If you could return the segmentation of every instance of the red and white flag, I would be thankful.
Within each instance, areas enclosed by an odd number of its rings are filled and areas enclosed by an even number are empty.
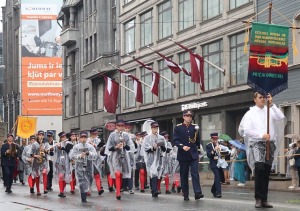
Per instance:
[[[200,84],[200,88],[203,92],[205,91],[204,80],[204,60],[200,55],[196,54],[192,51],[186,47],[182,45],[177,42],[173,42],[185,50],[190,53],[191,71],[191,81],[195,83],[199,83]]]
[[[181,71],[183,71],[186,75],[191,76],[190,72],[188,71],[180,65],[177,64],[171,60],[167,58],[167,57],[160,53],[156,51],[155,51],[157,54],[163,58],[167,65],[171,70],[173,72],[176,74],[177,74]]]
[[[143,103],[143,97],[142,86],[140,80],[131,74],[126,72],[126,71],[119,68],[118,69],[120,73],[125,75],[129,77],[133,80],[134,90],[137,103],[138,102]]]
[[[135,58],[132,59],[134,60],[144,67],[145,68],[152,72],[152,78],[151,91],[154,95],[158,96],[159,86],[160,75],[157,71],[156,73],[151,66],[147,65],[144,63]]]
[[[152,81],[151,88],[151,92],[157,96],[158,96],[159,88],[160,74],[156,72],[152,72]]]
[[[116,109],[117,105],[119,90],[119,84],[116,82],[112,80],[108,77],[104,76],[105,81],[105,85],[104,102],[104,108],[107,112],[116,114]]]

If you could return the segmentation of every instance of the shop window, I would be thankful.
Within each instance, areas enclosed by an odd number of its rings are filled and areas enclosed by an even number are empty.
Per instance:
[[[125,90],[125,107],[128,108],[135,107],[136,105],[136,103],[135,94],[130,91],[126,89]],[[125,86],[130,89],[133,90],[134,90],[133,80],[129,77],[125,76]],[[134,75],[134,72],[130,72],[130,74]]]
[[[64,103],[65,107],[64,108],[65,116],[66,118],[70,117],[70,108],[69,101],[69,97],[67,94],[65,97],[65,102]]]

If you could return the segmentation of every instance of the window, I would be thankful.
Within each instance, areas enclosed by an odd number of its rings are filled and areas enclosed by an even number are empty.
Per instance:
[[[150,11],[142,15],[141,16],[141,47],[143,47],[149,45],[151,42],[152,44],[152,11]]]
[[[172,33],[172,1],[170,0],[158,6],[158,16],[159,22],[158,20],[159,34],[159,39],[161,39],[170,36]]]
[[[104,103],[103,104],[104,94],[104,85],[102,80],[99,80],[97,77],[97,79],[93,81],[93,110],[95,110],[95,111],[103,109]]]
[[[194,25],[194,0],[179,0],[179,31],[183,30],[190,27]]]
[[[135,95],[134,93],[126,89],[125,90],[125,107],[128,108],[135,107],[136,104]],[[133,90],[134,90],[133,81],[130,77],[125,76],[125,86],[130,89]],[[130,74],[134,75],[134,74],[132,71]]]
[[[132,20],[128,22],[125,25],[125,53],[129,53],[135,50],[135,20]]]
[[[221,14],[222,12],[223,5],[222,4],[223,0],[202,0],[202,18],[203,20],[207,20],[212,18]]]
[[[173,99],[173,96],[174,88],[172,84],[164,79],[160,77],[159,88],[159,98],[161,101],[171,99]],[[166,65],[164,60],[160,60],[158,63],[159,71],[160,75],[165,77],[172,81],[173,78],[173,73]]]
[[[124,0],[124,4],[127,4],[131,2],[132,1],[134,0]]]
[[[90,46],[89,50],[90,56],[89,57],[89,61],[92,61],[93,59],[93,40],[91,35],[90,37],[90,42],[89,40],[90,44],[89,42]]]
[[[76,104],[77,106],[76,101],[76,92],[74,92],[72,98],[72,103],[71,107],[72,111],[71,109],[71,115],[74,116],[77,114],[76,111]]]
[[[113,36],[113,45],[114,45],[112,49],[114,49],[114,51],[117,51],[117,25],[116,20],[117,22],[116,17],[117,19],[116,14],[116,0],[112,0],[112,20]]]
[[[98,55],[97,51],[98,47],[97,46],[98,41],[97,40],[97,35],[95,32],[94,37],[94,59],[95,61],[98,56],[97,53]]]
[[[84,90],[84,112],[87,113],[90,111],[89,106],[89,88],[85,89]]]
[[[182,70],[179,74],[179,96],[185,96],[195,94],[195,83],[191,82],[191,77],[186,75]],[[190,56],[188,52],[183,53],[179,54],[179,61],[180,65],[186,69],[188,71],[190,71]]]
[[[230,38],[230,81],[231,85],[236,85],[243,84],[247,82],[248,66],[249,63],[248,60],[249,55],[244,53],[243,48],[244,50],[244,34],[237,34],[239,35],[235,35]]]
[[[284,134],[291,134],[292,132],[292,117],[291,106],[286,106],[288,107],[283,107],[284,116],[286,117],[286,124],[284,130]],[[292,139],[285,138],[285,143],[284,147],[287,148],[288,148],[289,143],[289,139],[290,140]]]
[[[69,102],[70,104],[69,100],[69,96],[67,94],[65,97],[65,109],[64,107],[65,113],[65,117],[70,117],[70,107]]]
[[[151,88],[143,84],[142,83],[143,97],[143,104],[148,104],[153,102],[153,95],[151,91]],[[152,82],[152,72],[143,67],[141,69],[141,81],[142,81],[151,86]],[[149,66],[151,66],[150,64]]]
[[[88,38],[86,38],[85,41],[85,63],[88,63],[89,61],[88,57],[89,53],[89,47],[88,42]]]
[[[211,90],[221,88],[223,82],[222,79],[221,72],[217,69],[205,62],[204,65],[204,75],[205,81],[204,79],[205,86],[205,90]],[[203,58],[211,62],[220,67],[221,67],[223,63],[222,60],[223,42],[222,40],[203,46]]]
[[[253,0],[230,0],[230,10],[231,10],[238,7],[251,1]]]

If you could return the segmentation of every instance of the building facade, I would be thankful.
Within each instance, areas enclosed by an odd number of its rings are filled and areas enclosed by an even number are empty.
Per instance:
[[[104,112],[103,102],[104,84],[104,79],[100,76],[104,74],[111,78],[117,79],[118,75],[109,64],[119,65],[119,29],[118,16],[119,8],[116,0],[103,1],[91,0],[65,0],[58,19],[62,21],[63,29],[60,36],[62,45],[64,46],[63,51],[64,70],[63,71],[63,108],[64,112],[63,121],[63,128],[65,131],[74,130],[87,130],[96,127],[102,130],[106,123],[115,120],[117,116]]]
[[[246,84],[248,67],[248,55],[243,52],[244,44],[245,26],[241,21],[246,20],[255,15],[256,9],[256,1],[248,0],[225,1],[219,0],[166,0],[149,1],[141,0],[122,1],[120,9],[121,41],[121,67],[149,84],[152,80],[151,74],[144,68],[137,65],[127,54],[134,56],[153,68],[161,74],[175,82],[175,86],[161,79],[160,84],[159,98],[151,94],[149,87],[143,86],[144,104],[135,104],[133,94],[122,89],[121,100],[121,113],[117,117],[130,121],[136,122],[137,131],[142,129],[143,122],[148,118],[154,119],[160,123],[160,129],[165,130],[172,136],[174,127],[182,121],[182,108],[192,107],[195,113],[194,122],[200,126],[201,139],[204,145],[210,141],[210,132],[226,133],[235,139],[239,139],[237,128],[243,115],[253,103],[253,93]],[[225,74],[206,62],[204,66],[205,78],[205,92],[200,91],[199,84],[191,83],[189,78],[184,73],[174,74],[167,67],[164,60],[147,47],[148,46],[170,58],[190,71],[189,54],[169,40],[169,37],[199,54],[209,61],[225,70]],[[132,84],[128,78],[122,76],[122,84],[130,86]]]
[[[3,102],[3,76],[4,68],[5,68],[3,64],[3,34],[4,33],[0,32],[0,112],[1,120],[2,122],[4,118],[3,116],[4,112],[3,114],[3,105],[4,107]]]

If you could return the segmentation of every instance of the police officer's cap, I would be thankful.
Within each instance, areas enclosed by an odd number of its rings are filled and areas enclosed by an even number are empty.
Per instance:
[[[211,133],[210,136],[212,139],[218,139],[219,137],[218,138],[218,133]]]
[[[147,136],[148,135],[146,131],[143,131],[143,133],[142,131],[140,135],[143,137]]]
[[[158,122],[154,121],[156,122],[151,122],[151,128],[155,128],[160,126],[159,125]]]
[[[193,116],[194,114],[192,110],[184,110],[183,112],[183,116],[189,116],[187,115]]]
[[[61,137],[66,136],[66,133],[63,131],[59,133],[58,136]]]
[[[139,132],[137,132],[133,135],[137,136],[141,136],[141,133]]]
[[[43,130],[39,130],[37,134],[40,135],[44,135],[44,131]]]

